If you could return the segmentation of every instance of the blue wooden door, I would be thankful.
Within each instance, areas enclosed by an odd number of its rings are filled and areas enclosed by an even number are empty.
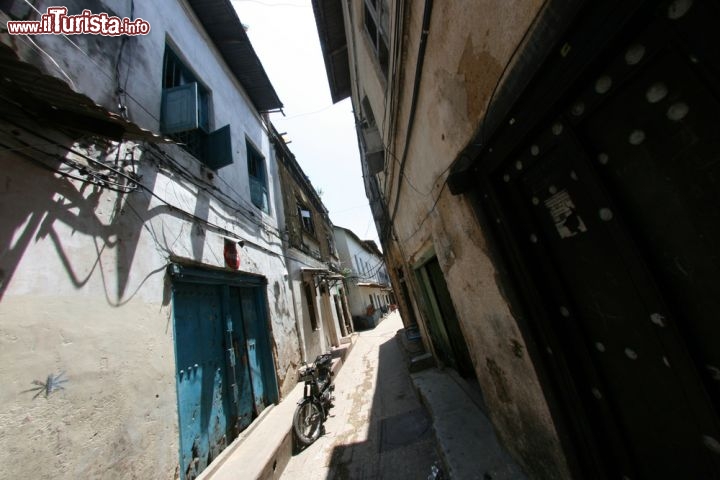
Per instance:
[[[176,371],[180,440],[180,480],[192,480],[269,404],[277,400],[277,385],[268,329],[264,287],[257,277],[230,275],[220,272],[186,268],[175,265],[169,270],[173,278],[173,304],[176,352]]]
[[[246,428],[251,422],[253,418],[253,390],[251,384],[249,365],[249,356],[242,321],[240,289],[236,288],[227,288],[229,317],[227,326],[231,342],[231,349],[229,353],[230,376],[233,380],[232,387],[232,394],[235,407],[235,415],[236,429],[238,433]]]
[[[264,316],[260,315],[260,305],[257,289],[243,288],[240,293],[242,308],[242,318],[246,339],[246,345],[255,409],[258,414],[267,406],[266,384],[265,365],[268,352],[263,347],[267,346],[263,325]]]
[[[230,410],[231,406],[228,401],[227,371],[224,333],[223,299],[221,287],[214,285],[176,283],[173,287],[173,296],[176,343],[176,375],[180,432],[180,456],[181,478],[189,480],[198,475],[227,445]]]

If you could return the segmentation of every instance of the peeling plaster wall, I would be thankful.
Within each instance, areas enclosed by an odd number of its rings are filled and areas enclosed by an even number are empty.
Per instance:
[[[287,283],[292,293],[293,307],[297,321],[298,334],[303,360],[311,363],[319,354],[329,351],[334,339],[342,336],[333,307],[329,312],[325,311],[318,287],[314,287],[317,322],[317,329],[313,328],[305,295],[304,283],[312,278],[302,274],[302,268],[311,268],[327,270],[329,263],[334,263],[338,260],[330,250],[330,236],[333,228],[328,217],[324,206],[308,181],[303,181],[304,173],[294,157],[290,156],[279,146],[275,146],[274,150],[278,169],[277,180],[280,192],[276,200],[281,217],[278,226],[286,238],[284,241],[287,255],[288,275]],[[299,200],[310,211],[314,229],[314,235],[304,229],[297,210]]]
[[[0,267],[4,271],[2,303],[0,307],[0,378],[5,386],[0,392],[3,407],[0,416],[0,461],[8,478],[172,477],[177,463],[178,437],[176,404],[172,317],[164,268],[165,259],[156,254],[149,231],[141,232],[135,256],[127,264],[123,259],[123,242],[131,243],[133,232],[143,228],[132,216],[133,199],[123,203],[124,213],[114,209],[116,194],[82,189],[37,168],[24,159],[12,156],[13,168],[2,171],[0,214],[12,239],[4,235]],[[32,382],[64,371],[68,380],[62,391],[33,399]],[[121,284],[127,284],[127,293],[117,294]]]
[[[152,24],[151,35],[129,39],[120,70],[128,73],[129,118],[146,129],[159,130],[162,58],[167,37],[212,92],[212,129],[231,124],[234,164],[212,173],[178,146],[120,145],[122,155],[132,150],[143,183],[173,208],[142,190],[124,195],[53,175],[27,158],[29,149],[1,153],[6,167],[0,173],[0,358],[0,458],[6,478],[173,478],[177,473],[179,449],[171,287],[165,268],[170,261],[219,268],[224,268],[223,247],[226,233],[182,214],[181,210],[217,225],[247,242],[240,250],[242,271],[266,276],[270,334],[280,393],[284,397],[296,384],[296,367],[300,361],[299,344],[281,239],[277,230],[277,204],[273,201],[268,215],[251,205],[245,146],[247,137],[265,157],[270,176],[278,172],[261,119],[213,47],[208,50],[208,39],[182,1],[136,2],[135,16],[144,18]],[[116,112],[112,63],[119,39],[76,37],[82,52],[60,37],[45,36],[37,39],[74,83],[75,89]],[[0,140],[13,129],[19,131],[16,138],[30,145],[47,144],[47,138],[70,147],[73,141],[26,118],[21,129],[0,122]],[[65,372],[64,390],[34,398],[34,381],[45,382],[48,375]],[[64,79],[60,72],[25,42],[17,42],[24,58]],[[84,152],[93,158],[115,160],[113,151],[92,148]],[[89,4],[94,13],[109,10],[99,3],[71,2],[74,7]],[[269,197],[277,199],[277,182],[270,178]],[[89,42],[99,42],[98,49],[91,49]],[[68,153],[57,148],[58,157]]]
[[[379,124],[385,127],[386,169],[377,178],[391,214],[399,182],[403,182],[395,224],[398,242],[384,247],[411,268],[418,268],[434,250],[438,258],[492,419],[504,443],[533,477],[541,478],[569,478],[570,474],[550,412],[524,338],[503,294],[486,242],[470,203],[464,196],[454,197],[443,184],[447,169],[476,131],[500,75],[541,5],[541,0],[469,1],[434,2],[414,123],[403,178],[399,173],[408,123],[423,13],[423,2],[405,2],[399,74],[388,82],[378,78],[378,67],[362,24],[362,2],[352,2],[351,10],[344,6],[351,74],[354,82],[353,99],[355,110],[359,111],[362,95],[367,95]],[[411,272],[406,278],[412,296],[418,299],[418,286]],[[395,2],[390,0],[389,11],[395,12]],[[401,265],[391,264],[388,268],[393,271]],[[422,320],[421,312],[416,309],[415,314]]]

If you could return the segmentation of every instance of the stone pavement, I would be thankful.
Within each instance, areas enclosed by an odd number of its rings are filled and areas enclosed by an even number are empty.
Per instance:
[[[471,396],[463,385],[464,380],[458,376],[433,368],[412,374],[412,380],[424,403],[428,408],[433,419],[433,427],[448,478],[466,480],[528,480],[521,468],[499,442],[491,422]]]
[[[398,311],[389,314],[375,329],[360,333],[352,351],[335,381],[335,404],[325,425],[325,433],[313,444],[291,458],[280,478],[288,480],[365,479],[426,479],[438,458],[431,420],[412,387],[405,360],[395,337],[397,331],[403,327]]]
[[[397,338],[411,370],[411,381],[432,418],[433,428],[446,478],[461,480],[528,480],[521,468],[499,441],[492,424],[486,414],[487,408],[478,387],[472,385],[453,370],[429,367],[428,356],[424,352],[421,341],[413,336],[406,335],[405,330],[398,331]]]
[[[345,359],[333,367],[343,367],[336,379],[335,404],[325,425],[326,433],[312,445],[291,457],[292,446],[291,423],[296,404],[303,392],[301,383],[279,404],[270,407],[202,473],[198,480],[278,479],[299,480],[427,479],[433,465],[440,465],[445,475],[437,480],[527,480],[521,469],[499,442],[489,421],[479,392],[450,369],[441,370],[431,367],[432,357],[413,362],[423,356],[422,345],[416,337],[408,341],[398,312],[393,312],[373,330],[362,332],[339,355]],[[412,365],[415,373],[409,374],[407,365]]]

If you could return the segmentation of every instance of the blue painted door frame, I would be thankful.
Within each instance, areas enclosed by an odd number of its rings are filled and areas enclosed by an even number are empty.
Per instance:
[[[185,267],[174,264],[168,268],[172,279],[178,409],[180,437],[180,467],[181,479],[192,480],[269,404],[277,401],[278,396],[274,362],[272,355],[266,304],[266,279],[262,276]]]

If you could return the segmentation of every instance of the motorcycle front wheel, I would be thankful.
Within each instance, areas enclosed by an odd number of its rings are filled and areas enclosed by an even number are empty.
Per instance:
[[[312,444],[320,435],[322,429],[323,417],[322,409],[315,401],[309,400],[305,400],[297,406],[293,419],[293,425],[294,431],[299,442],[305,446]]]

